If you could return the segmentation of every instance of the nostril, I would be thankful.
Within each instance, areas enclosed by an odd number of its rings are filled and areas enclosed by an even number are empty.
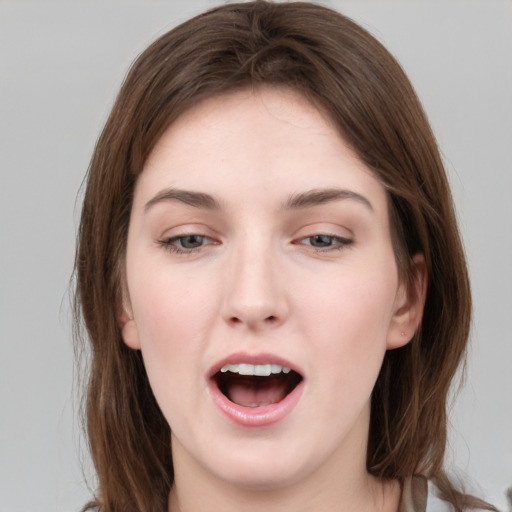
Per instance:
[[[258,325],[273,325],[278,323],[279,317],[272,315],[267,316],[254,314],[254,315],[249,314],[245,315],[234,315],[228,318],[228,322],[232,325],[245,324],[252,328]]]

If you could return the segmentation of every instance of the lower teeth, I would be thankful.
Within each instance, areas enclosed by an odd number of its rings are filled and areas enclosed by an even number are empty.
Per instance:
[[[261,407],[269,405],[270,405],[274,402],[268,402],[264,403],[260,403],[244,404],[239,404],[237,405],[242,405],[245,407],[254,408]]]

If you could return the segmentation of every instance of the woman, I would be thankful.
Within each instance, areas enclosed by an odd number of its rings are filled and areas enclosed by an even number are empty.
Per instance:
[[[469,282],[446,178],[432,132],[409,82],[390,53],[361,28],[332,10],[306,3],[274,4],[260,1],[219,7],[187,22],[158,39],[136,61],[126,79],[91,161],[84,201],[77,258],[77,309],[82,313],[93,350],[87,400],[87,428],[99,482],[98,494],[91,506],[103,510],[297,510],[451,510],[492,507],[456,491],[442,470],[446,438],[446,399],[451,380],[465,352],[470,320]]]

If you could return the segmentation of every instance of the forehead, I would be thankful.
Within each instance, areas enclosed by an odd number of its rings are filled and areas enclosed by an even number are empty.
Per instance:
[[[200,145],[209,152],[228,154],[234,149],[233,143],[244,147],[246,151],[264,146],[268,150],[271,146],[285,142],[287,148],[308,150],[302,146],[303,138],[313,135],[325,137],[325,142],[342,142],[330,117],[293,89],[263,86],[255,89],[246,89],[219,94],[200,101],[184,112],[166,131],[155,146],[146,164],[150,165],[164,153],[169,152],[178,147],[196,147]],[[296,145],[290,138],[290,134],[296,141]]]
[[[371,195],[374,202],[386,204],[385,191],[373,174],[347,145],[329,116],[296,91],[280,88],[262,88],[227,93],[201,101],[183,114],[170,126],[156,144],[145,165],[137,184],[136,199],[142,195],[147,200],[160,189],[174,187],[204,191],[226,200],[256,197],[257,190],[264,195],[259,200],[282,200],[282,196],[316,188],[346,188],[362,195]]]

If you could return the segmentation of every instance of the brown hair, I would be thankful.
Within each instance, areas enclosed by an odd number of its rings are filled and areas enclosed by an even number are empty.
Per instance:
[[[446,177],[434,137],[419,101],[401,68],[382,45],[355,23],[330,9],[307,3],[272,3],[260,1],[222,6],[191,19],[159,38],[137,59],[128,74],[94,152],[88,173],[76,259],[76,318],[82,314],[92,349],[86,407],[88,436],[99,483],[98,494],[92,505],[103,511],[165,511],[173,474],[169,428],[150,390],[140,352],[129,349],[122,341],[116,313],[121,300],[124,255],[134,185],[145,161],[161,134],[178,116],[201,99],[227,91],[262,85],[294,88],[329,113],[345,139],[388,190],[395,251],[402,279],[411,279],[412,255],[424,253],[429,279],[422,326],[408,345],[387,353],[373,393],[367,463],[368,472],[378,477],[403,481],[417,472],[435,480],[456,510],[483,504],[456,491],[444,474],[443,463],[447,431],[447,393],[456,370],[464,356],[469,331],[471,303],[467,271]]]

